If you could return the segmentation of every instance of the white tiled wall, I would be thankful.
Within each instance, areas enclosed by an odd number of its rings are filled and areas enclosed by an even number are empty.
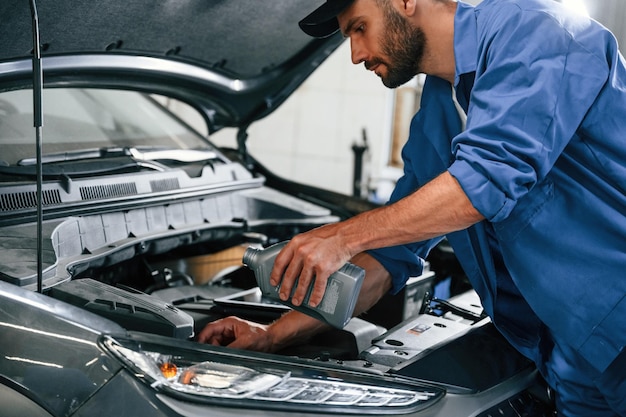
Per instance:
[[[362,144],[362,130],[365,129],[370,150],[372,172],[375,177],[380,170],[380,166],[385,164],[389,139],[392,91],[384,87],[376,75],[364,69],[363,64],[356,66],[351,63],[349,42],[345,43],[331,55],[291,97],[269,116],[255,123],[249,128],[248,147],[251,154],[279,175],[297,181],[348,194],[352,194],[353,168],[354,155],[351,148],[354,143]],[[211,139],[219,145],[235,146],[235,131],[227,129],[216,134]]]

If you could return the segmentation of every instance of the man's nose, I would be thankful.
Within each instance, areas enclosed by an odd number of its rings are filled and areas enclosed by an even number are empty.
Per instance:
[[[358,41],[353,38],[350,38],[351,46],[351,58],[352,62],[356,65],[361,63],[365,61],[367,56],[366,51],[361,42]]]

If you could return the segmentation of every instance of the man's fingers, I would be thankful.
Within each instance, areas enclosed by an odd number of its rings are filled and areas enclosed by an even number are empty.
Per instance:
[[[302,265],[298,256],[294,257],[292,249],[287,245],[278,255],[275,260],[274,267],[271,274],[272,278],[271,282],[279,282],[275,285],[280,285],[280,291],[279,295],[282,300],[286,300],[290,298],[296,281],[302,272]],[[274,278],[279,274],[281,274],[278,279]]]
[[[207,326],[198,334],[197,339],[197,341],[201,343],[208,343],[208,340],[212,338],[214,334],[215,330],[215,327],[211,327]]]
[[[290,266],[290,261],[291,263],[293,257],[293,253],[289,242],[278,254],[275,259],[274,264],[272,270],[270,274],[270,284],[274,286],[278,286],[281,282],[288,266]]]
[[[197,342],[223,346],[231,342],[234,338],[234,324],[228,319],[224,319],[218,320],[207,325],[199,334],[197,338]]]
[[[281,281],[280,285],[280,289],[279,296],[283,301],[288,299],[292,296],[297,280],[307,280],[307,274],[306,270],[302,270],[301,264],[296,261],[292,261],[286,269]]]
[[[342,252],[339,247],[328,240],[328,236],[321,238],[314,235],[323,234],[324,227],[296,236],[280,251],[276,258],[270,277],[270,284],[279,288],[279,298],[284,301],[290,300],[295,307],[307,303],[313,307],[319,305],[325,292],[328,278],[335,270],[336,264],[342,257]],[[310,291],[310,296],[307,300],[307,295]]]
[[[300,273],[300,275],[297,279],[297,286],[293,294],[292,299],[292,303],[297,306],[301,305],[305,298],[308,291],[309,287],[312,283],[314,278],[313,271],[310,269],[305,267]],[[285,294],[289,295],[290,289],[284,289],[281,285],[281,300],[286,298],[282,298]]]
[[[198,338],[198,342],[203,343],[209,344],[217,346],[222,346],[228,344],[229,341],[232,341],[232,336],[224,333],[219,333],[213,332],[209,334],[200,335]]]
[[[325,293],[328,279],[330,275],[317,275],[315,279],[314,285],[308,303],[311,307],[315,307],[319,305]]]

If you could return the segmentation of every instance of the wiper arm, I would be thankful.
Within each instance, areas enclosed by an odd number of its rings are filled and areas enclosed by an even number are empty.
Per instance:
[[[113,147],[107,148],[89,149],[48,154],[42,156],[42,164],[83,160],[86,159],[94,159],[113,158],[123,156],[128,156],[137,161],[151,161],[166,160],[184,163],[204,162],[217,159],[221,159],[219,153],[209,150],[183,149],[165,149],[142,151],[134,147]],[[36,158],[25,158],[17,162],[17,165],[24,166],[36,165]]]
[[[129,153],[135,160],[144,161],[169,160],[184,163],[202,162],[211,160],[220,159],[218,154],[216,152],[207,150],[182,149],[153,150],[145,152],[141,152],[136,148],[127,148]]]
[[[88,176],[127,172],[134,170],[136,171],[142,168],[146,168],[158,171],[166,171],[165,167],[157,162],[147,161],[137,161],[128,156],[117,157],[119,158],[97,159],[90,159],[75,161],[62,160],[55,163],[42,164],[42,177],[55,179],[65,176],[75,177],[76,176]],[[30,177],[36,175],[36,165],[17,165],[15,166],[0,166],[0,174],[6,175]]]
[[[113,148],[98,148],[70,151],[53,153],[42,155],[41,159],[43,164],[47,164],[63,162],[76,161],[87,159],[94,159],[115,157],[124,156],[129,156],[125,148],[117,147]],[[17,166],[30,166],[35,164],[35,158],[24,158],[17,162]]]
[[[47,154],[41,157],[43,176],[47,178],[57,178],[65,175],[74,176],[99,175],[117,172],[127,172],[128,170],[145,168],[163,172],[168,168],[158,161],[172,161],[182,163],[206,162],[218,159],[223,160],[220,154],[211,150],[177,149],[162,149],[142,151],[133,147],[112,147],[110,148],[88,149]],[[36,158],[26,158],[19,161],[16,166],[0,166],[0,174],[18,176],[32,176],[36,174]]]

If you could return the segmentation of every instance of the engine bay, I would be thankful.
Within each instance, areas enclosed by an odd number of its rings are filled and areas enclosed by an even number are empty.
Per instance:
[[[43,282],[45,295],[115,322],[126,330],[190,342],[210,322],[232,315],[261,323],[271,323],[287,311],[287,307],[261,298],[253,272],[241,263],[243,255],[248,246],[264,247],[289,239],[297,234],[341,219],[329,209],[256,184],[244,188],[161,204],[143,205],[123,210],[85,212],[44,222]],[[454,258],[445,250],[435,249],[428,260],[428,266],[420,276],[412,277],[398,294],[385,296],[367,312],[355,317],[342,329],[331,328],[303,343],[287,347],[276,353],[283,359],[322,363],[348,372],[355,371],[439,385],[449,393],[447,398],[477,396],[486,391],[495,392],[494,397],[503,396],[506,405],[513,395],[527,407],[544,407],[547,403],[533,366],[507,343],[484,314],[477,295],[459,279],[449,298],[435,297],[435,287],[442,279],[458,273]],[[4,250],[0,279],[33,291],[36,275],[32,223],[5,225],[2,229]],[[539,389],[538,393],[527,392],[531,389]]]

